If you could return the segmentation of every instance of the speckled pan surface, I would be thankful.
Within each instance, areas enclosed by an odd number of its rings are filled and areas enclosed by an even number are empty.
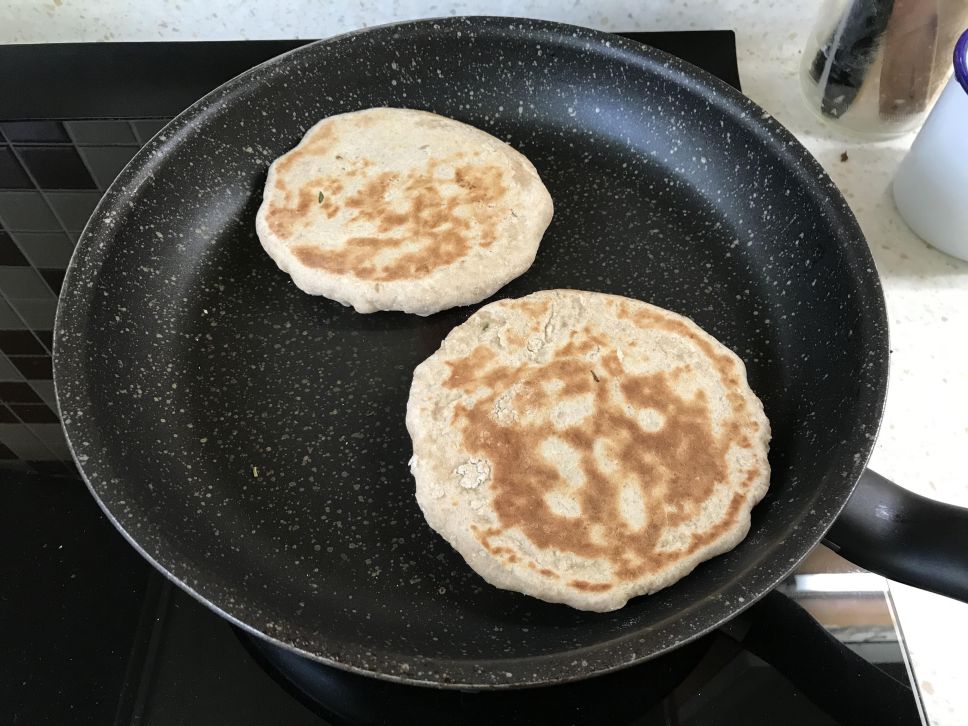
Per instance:
[[[131,542],[183,587],[243,626],[327,663],[413,683],[486,687],[548,683],[588,676],[660,654],[711,629],[772,588],[820,538],[844,504],[873,444],[885,392],[887,344],[884,304],[869,252],[852,215],[818,164],[780,125],[726,85],[660,52],[606,34],[544,22],[477,18],[418,22],[367,30],[298,49],[236,78],[183,113],[136,157],[105,196],[84,234],[68,274],[57,317],[55,351],[56,390],[70,444],[93,492]],[[465,121],[509,141],[534,163],[555,199],[556,215],[531,270],[497,294],[512,297],[547,288],[580,288],[636,297],[689,316],[741,356],[773,425],[771,493],[754,511],[751,533],[738,548],[703,565],[676,586],[607,614],[582,613],[489,587],[424,523],[414,499],[404,412],[412,371],[474,307],[422,318],[396,313],[364,315],[298,291],[261,250],[252,225],[268,165],[322,116],[380,105],[426,109]]]

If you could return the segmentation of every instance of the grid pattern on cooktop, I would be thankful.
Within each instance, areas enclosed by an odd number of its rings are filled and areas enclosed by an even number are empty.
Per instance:
[[[90,215],[106,189],[132,156],[169,119],[0,120],[0,469],[29,469],[51,474],[75,474],[57,412],[52,377],[52,334],[58,295],[73,249]]]

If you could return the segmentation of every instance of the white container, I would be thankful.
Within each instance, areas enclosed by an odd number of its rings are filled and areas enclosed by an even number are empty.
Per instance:
[[[893,196],[898,210],[910,228],[927,243],[952,256],[968,261],[968,31],[964,31],[956,45],[954,53],[954,72],[898,170],[893,185]]]

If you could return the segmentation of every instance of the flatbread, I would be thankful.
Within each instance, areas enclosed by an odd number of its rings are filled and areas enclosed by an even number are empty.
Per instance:
[[[455,306],[473,304],[489,296],[530,267],[554,211],[551,197],[529,160],[507,144],[477,128],[434,114],[408,109],[376,108],[325,118],[309,130],[297,146],[271,164],[255,227],[265,251],[302,291],[330,298],[364,313],[390,309],[425,315]]]
[[[632,299],[583,291],[553,290],[488,304],[448,334],[439,350],[415,369],[407,410],[407,426],[413,440],[412,470],[418,503],[429,525],[443,536],[485,580],[493,585],[584,610],[605,611],[621,608],[629,598],[659,590],[687,575],[698,563],[735,547],[748,533],[751,508],[767,493],[770,472],[767,456],[771,429],[760,402],[747,383],[745,365],[736,355],[685,317]]]

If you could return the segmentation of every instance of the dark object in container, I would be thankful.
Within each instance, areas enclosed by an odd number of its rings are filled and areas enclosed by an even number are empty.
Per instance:
[[[866,79],[879,42],[891,17],[894,0],[853,0],[827,40],[818,50],[810,67],[810,77],[823,88],[821,99],[821,112],[826,116],[839,117],[850,107]]]
[[[886,137],[910,131],[920,124],[951,71],[950,58],[957,37],[968,20],[968,0],[824,0],[815,26],[808,37],[800,78],[807,106],[821,117],[833,121],[843,129],[875,137]]]

